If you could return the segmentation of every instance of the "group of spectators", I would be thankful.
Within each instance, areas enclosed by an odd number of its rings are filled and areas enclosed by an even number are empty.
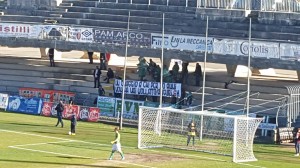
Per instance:
[[[182,65],[182,71],[180,72],[180,68],[178,62],[175,62],[175,63],[170,71],[166,65],[163,66],[163,80],[164,82],[173,83],[180,83],[188,85],[192,84],[190,82],[192,78],[191,73],[190,75],[188,69],[189,63],[185,61]],[[157,65],[151,58],[148,63],[143,57],[139,57],[139,63],[137,64],[138,68],[138,75],[140,80],[143,81],[147,74],[147,71],[153,81],[160,82],[161,78],[161,66]],[[184,89],[182,89],[181,94],[181,96],[178,101],[176,95],[172,96],[170,100],[170,103],[178,108],[179,108],[183,105],[191,106],[193,97],[191,92],[187,92],[187,95]],[[196,86],[200,86],[200,82],[202,78],[202,71],[201,67],[199,63],[197,63],[193,74],[195,82],[194,85]],[[157,97],[153,96],[151,101],[156,102],[157,101]],[[138,96],[139,98],[144,100],[146,96]],[[165,99],[162,100],[165,102]]]
[[[189,75],[188,67],[189,63],[185,61],[182,65],[182,70],[180,74],[179,70],[179,65],[176,61],[171,70],[170,71],[166,65],[163,66],[163,82],[180,83],[190,85],[189,81],[191,77]],[[138,72],[139,78],[142,82],[148,73],[151,77],[153,81],[160,82],[161,74],[161,67],[155,63],[151,58],[149,61],[149,63],[142,57],[139,58],[139,63],[137,64],[138,68]],[[202,71],[201,67],[199,63],[197,63],[194,72],[195,86],[200,86],[200,82],[202,78]]]

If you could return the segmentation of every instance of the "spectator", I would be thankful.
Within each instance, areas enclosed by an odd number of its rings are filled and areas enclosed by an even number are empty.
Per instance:
[[[153,76],[155,68],[156,68],[156,63],[153,62],[151,58],[149,61],[151,61],[147,64],[149,64],[148,69],[147,68],[149,75]]]
[[[107,69],[106,64],[106,58],[105,53],[100,53],[100,70],[106,70]]]
[[[146,60],[143,58],[138,59],[141,61],[137,64],[138,68],[138,74],[139,76],[141,81],[143,81],[143,79],[146,75],[146,71],[148,66],[147,67]]]
[[[196,85],[196,86],[200,86],[200,80],[202,77],[202,71],[201,67],[199,63],[197,63],[195,68],[195,72],[193,73],[195,73]]]
[[[176,83],[177,79],[179,70],[179,67],[178,62],[175,62],[174,66],[172,68],[173,77]]]
[[[111,68],[108,68],[107,76],[104,80],[105,82],[106,80],[108,84],[109,83],[109,79],[114,78],[114,73]]]
[[[103,85],[99,85],[98,91],[98,95],[101,96],[105,96],[105,91],[102,86]]]
[[[177,101],[176,94],[177,93],[174,93],[171,98],[171,105],[176,106]]]
[[[94,88],[95,88],[99,87],[100,83],[100,79],[101,71],[97,65],[96,68],[93,73],[94,81]]]
[[[59,124],[60,122],[62,129],[64,125],[64,123],[63,125],[62,114],[64,110],[64,106],[62,101],[60,101],[55,108],[55,109],[57,112],[57,116],[58,120],[56,126],[56,128]]]
[[[70,97],[69,102],[69,106],[75,105],[74,104],[73,97]]]
[[[93,64],[93,52],[88,52],[89,64]]]
[[[186,97],[186,102],[187,106],[191,106],[193,98],[193,96],[191,92],[192,91],[189,91]]]
[[[156,82],[160,82],[161,69],[159,65],[158,64],[155,68],[154,72],[153,77]]]
[[[54,56],[54,48],[50,48],[48,52],[48,54],[50,62],[50,67],[55,67]]]
[[[189,83],[188,78],[189,76],[188,71],[188,67],[189,63],[188,62],[184,62],[182,66],[182,78],[181,79],[183,84],[187,84],[188,86]]]

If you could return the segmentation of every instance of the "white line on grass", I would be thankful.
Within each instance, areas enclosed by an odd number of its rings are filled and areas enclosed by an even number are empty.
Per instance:
[[[89,159],[97,160],[101,160],[101,159],[89,157],[81,156],[77,155],[73,155],[61,153],[46,151],[41,150],[37,150],[25,148],[19,147],[22,146],[33,146],[38,145],[51,144],[67,142],[79,142],[84,143],[97,145],[102,146],[111,146],[111,145],[96,143],[83,141],[66,139],[62,138],[53,137],[49,136],[45,136],[41,135],[28,133],[22,132],[13,131],[0,129],[0,131],[13,133],[26,135],[35,136],[46,138],[58,139],[59,140],[65,140],[63,141],[50,142],[42,143],[27,144],[19,145],[9,146],[9,148],[13,148],[21,150],[25,150],[35,152],[45,153],[52,154],[56,155],[73,157]],[[111,160],[114,162],[136,166],[148,168],[157,168],[155,167],[149,166],[133,163],[128,163],[130,162]],[[135,148],[133,147],[125,147],[128,148]]]
[[[89,144],[92,144],[100,146],[111,146],[107,144],[96,143],[83,141],[78,140],[74,140],[62,138],[47,136],[40,135],[36,134],[27,133],[23,132],[13,131],[0,129],[0,131],[15,133],[19,134],[35,136],[47,138],[57,139],[59,140],[63,140],[67,142],[69,141],[78,142]],[[195,155],[189,154],[185,154],[173,152],[163,151],[159,151],[148,149],[143,149],[141,150],[146,150],[156,152],[161,152],[174,154],[179,155],[183,155],[193,157],[203,158],[205,159],[219,161],[223,162],[227,162],[226,160],[218,159],[207,157]],[[252,165],[243,163],[235,163],[238,164],[245,165],[245,166],[261,168],[265,168],[266,167]],[[125,148],[137,149],[134,147],[122,146]],[[120,162],[123,163],[131,164],[134,165],[132,163],[124,162]],[[16,148],[18,148],[15,146],[10,146]],[[26,150],[26,148],[23,149]],[[144,165],[139,165],[142,166]],[[29,145],[28,143],[27,145]],[[47,152],[46,150],[45,152]],[[148,167],[147,165],[146,167]]]
[[[8,147],[18,149],[25,150],[35,152],[45,153],[57,155],[66,156],[79,158],[92,159],[94,158],[81,156],[76,155],[66,154],[54,152],[39,150],[37,150],[25,148],[14,146],[10,146]]]
[[[29,151],[34,152],[44,153],[56,155],[63,156],[73,157],[80,158],[89,159],[98,160],[102,160],[98,158],[96,158],[88,157],[76,155],[67,154],[54,152],[47,151],[41,150],[37,150],[25,148],[14,146],[9,146],[10,148],[14,148],[16,149]],[[149,166],[133,163],[131,163],[123,161],[111,160],[112,162],[116,162],[118,163],[131,165],[136,166],[147,168],[157,168],[155,167]],[[34,144],[32,145],[36,145],[38,144]],[[27,145],[29,145],[28,143]]]
[[[75,140],[67,140],[65,141],[60,141],[52,142],[38,143],[27,144],[17,145],[10,146],[8,147],[13,147],[28,146],[33,146],[37,145],[52,144],[60,143],[71,142]]]

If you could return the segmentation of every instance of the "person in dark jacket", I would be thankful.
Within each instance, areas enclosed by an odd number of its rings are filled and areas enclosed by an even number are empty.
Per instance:
[[[99,85],[98,91],[98,95],[101,96],[105,96],[105,91],[102,86],[103,85]]]
[[[101,71],[97,65],[96,68],[93,73],[94,81],[94,88],[98,88],[100,84],[100,79]]]
[[[57,116],[58,120],[56,126],[56,128],[59,124],[60,122],[62,128],[64,126],[62,118],[62,114],[64,110],[64,106],[62,101],[60,101],[57,105],[55,109],[57,112]]]
[[[54,48],[50,48],[48,52],[48,54],[50,62],[50,67],[55,67],[54,56]]]
[[[93,52],[88,52],[89,64],[93,64]]]
[[[76,115],[77,114],[73,112],[71,118],[71,125],[70,129],[71,127],[70,135],[75,135],[75,134],[76,130],[75,132],[77,123]]]
[[[114,73],[111,68],[108,68],[107,76],[105,80],[104,78],[104,82],[106,79],[107,83],[109,83],[109,79],[110,79],[114,78]]]
[[[200,80],[202,77],[202,71],[201,67],[199,63],[197,63],[195,69],[194,75],[195,75],[196,82],[196,86],[200,86]]]

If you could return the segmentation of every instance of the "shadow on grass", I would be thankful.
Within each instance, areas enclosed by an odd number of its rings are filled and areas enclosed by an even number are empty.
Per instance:
[[[14,160],[0,159],[0,163],[1,161],[5,162],[9,162],[24,163],[31,164],[29,163],[36,164],[41,164],[56,165],[62,165],[75,166],[79,166],[94,167],[98,167],[113,168],[122,168],[124,167],[109,166],[107,165],[103,166],[99,165],[95,165],[79,164],[73,164],[75,163],[71,164],[67,163],[49,162],[34,161],[18,160]]]
[[[4,123],[7,124],[15,125],[26,126],[33,126],[46,127],[54,127],[52,126],[43,124],[39,124],[27,123]]]

